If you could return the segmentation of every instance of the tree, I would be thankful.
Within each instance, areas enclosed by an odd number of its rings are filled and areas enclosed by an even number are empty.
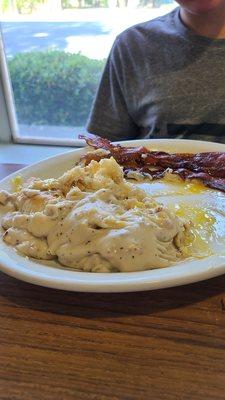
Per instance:
[[[2,3],[0,0],[0,10],[4,12],[5,11],[9,10],[13,12],[16,10],[16,1],[14,0],[2,0]]]
[[[16,0],[16,5],[19,13],[23,14],[24,13],[31,13],[35,10],[38,5],[45,2],[47,0]]]
[[[37,7],[38,5],[47,1],[48,0],[1,0],[3,1],[0,0],[0,8],[3,12],[9,10],[10,10],[13,12],[17,11],[20,13],[30,13],[34,11]]]

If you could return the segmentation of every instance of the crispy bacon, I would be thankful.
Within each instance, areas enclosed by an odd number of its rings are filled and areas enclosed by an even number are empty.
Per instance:
[[[109,157],[111,156],[114,157],[119,164],[128,168],[137,168],[144,165],[142,157],[143,154],[147,154],[150,152],[144,147],[126,147],[116,144],[111,143],[108,139],[97,137],[87,137],[82,135],[78,135],[80,139],[84,139],[88,145],[96,149],[102,149],[106,150],[110,152]]]
[[[216,189],[225,192],[225,179],[223,178],[217,178],[205,172],[194,172],[187,170],[183,169],[179,169],[174,171],[174,173],[179,175],[182,179],[187,180],[187,179],[191,180],[196,179],[201,180],[204,185],[213,189]]]
[[[179,175],[182,179],[187,180],[198,179],[202,181],[205,186],[225,192],[225,152],[206,152],[194,154],[188,153],[168,153],[160,151],[151,151],[144,147],[127,147],[112,143],[107,139],[97,137],[91,137],[79,136],[87,142],[87,144],[95,149],[99,149],[101,148],[108,151],[107,157],[113,156],[116,160],[124,169],[126,174],[130,170],[150,173],[154,179],[158,179],[162,178],[168,168],[172,169],[172,173]],[[84,157],[85,163],[88,164],[92,159],[96,159],[96,155],[89,153]],[[98,155],[98,160],[106,156],[102,155],[102,157]]]
[[[155,154],[150,152],[145,161],[147,165],[151,165],[160,166],[160,167],[177,169],[182,168],[188,169],[192,171],[199,172],[203,171],[208,173],[215,177],[225,178],[225,153],[218,152],[214,152],[191,154],[168,154],[168,153],[160,155],[159,153]]]

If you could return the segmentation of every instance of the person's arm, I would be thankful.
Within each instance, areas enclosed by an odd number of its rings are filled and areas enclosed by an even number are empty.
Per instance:
[[[100,84],[93,104],[87,127],[88,132],[113,140],[125,140],[134,139],[138,134],[138,128],[129,114],[129,100],[124,93],[124,81],[126,78],[124,71],[126,60],[123,60],[123,55],[118,43],[116,41],[111,51],[101,78]]]

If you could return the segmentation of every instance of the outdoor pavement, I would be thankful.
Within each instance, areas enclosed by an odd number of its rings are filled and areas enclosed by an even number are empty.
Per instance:
[[[91,58],[99,59],[106,58],[116,36],[116,35],[128,27],[137,23],[153,19],[170,11],[175,6],[171,5],[163,6],[156,8],[150,8],[130,9],[124,8],[120,9],[116,8],[108,9],[81,9],[52,14],[40,13],[32,16],[10,15],[2,17],[2,29],[5,48],[7,58],[11,58],[18,53],[33,51],[61,50],[73,53],[81,53]]]

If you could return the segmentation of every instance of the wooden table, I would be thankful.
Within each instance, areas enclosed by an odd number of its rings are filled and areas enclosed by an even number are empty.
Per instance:
[[[150,292],[115,294],[91,294],[67,292],[40,287],[21,282],[0,272],[0,400],[7,400],[126,400],[137,399],[190,400],[225,399],[225,275],[203,282],[180,287]],[[18,169],[19,165],[0,165],[1,176]]]

